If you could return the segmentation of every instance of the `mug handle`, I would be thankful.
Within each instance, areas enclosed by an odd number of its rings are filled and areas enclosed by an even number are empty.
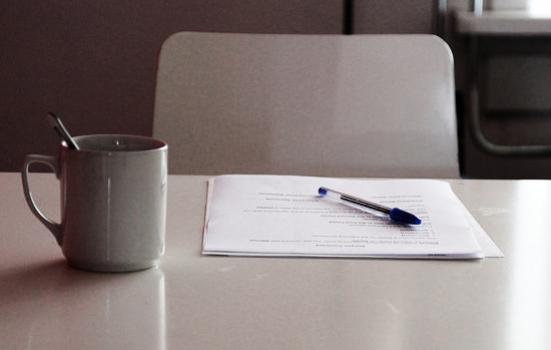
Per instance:
[[[33,163],[40,163],[49,166],[55,173],[58,179],[60,172],[58,158],[50,156],[30,154],[26,156],[23,168],[21,172],[24,193],[26,201],[34,215],[51,231],[57,242],[60,246],[62,243],[62,235],[61,224],[56,223],[44,215],[37,206],[33,198],[30,190],[28,178],[30,165]]]

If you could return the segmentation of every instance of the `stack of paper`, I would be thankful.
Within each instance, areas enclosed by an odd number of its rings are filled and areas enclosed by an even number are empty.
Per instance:
[[[203,245],[203,254],[234,255],[348,257],[466,259],[503,256],[501,252],[477,223],[453,192],[448,183],[438,180],[417,179],[413,180],[370,180],[285,176],[245,175],[225,175],[209,179],[208,196]],[[413,213],[422,219],[422,225],[403,225],[392,222],[386,217],[360,211],[316,196],[320,186],[327,187],[391,207],[398,207]]]

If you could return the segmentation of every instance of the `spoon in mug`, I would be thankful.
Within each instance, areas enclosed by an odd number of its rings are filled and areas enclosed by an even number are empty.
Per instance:
[[[48,119],[50,124],[54,129],[59,136],[65,141],[70,149],[79,150],[78,146],[62,123],[59,117],[57,116],[52,112],[48,112]]]

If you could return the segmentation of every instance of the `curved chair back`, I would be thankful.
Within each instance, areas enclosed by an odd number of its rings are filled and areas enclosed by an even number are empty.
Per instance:
[[[154,136],[169,142],[170,173],[202,174],[247,173],[296,174],[327,176],[396,177],[459,177],[454,89],[453,57],[449,48],[439,37],[428,35],[298,35],[210,33],[183,32],[169,37],[163,45],[159,60],[154,122]]]

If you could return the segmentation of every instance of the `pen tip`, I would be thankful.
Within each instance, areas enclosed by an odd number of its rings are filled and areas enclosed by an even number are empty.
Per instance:
[[[325,196],[327,193],[327,189],[323,187],[319,187],[318,192],[319,195],[321,196]]]
[[[398,208],[394,208],[390,211],[389,215],[391,219],[397,222],[414,225],[418,225],[421,224],[421,219],[412,214]]]

